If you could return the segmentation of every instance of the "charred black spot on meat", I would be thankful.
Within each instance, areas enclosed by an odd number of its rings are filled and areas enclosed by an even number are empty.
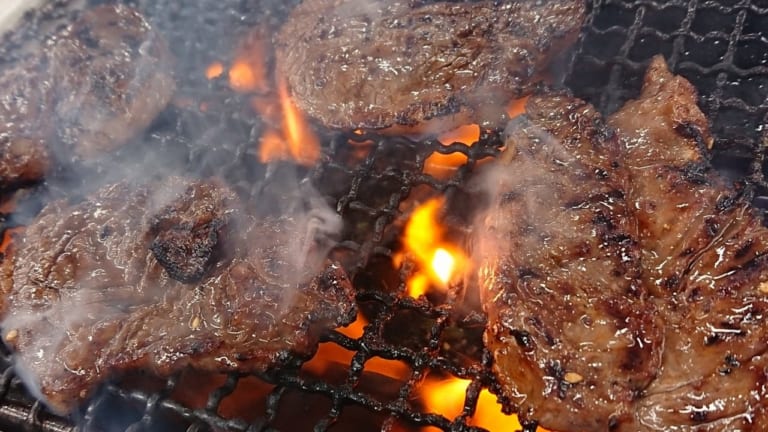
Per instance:
[[[706,185],[710,183],[709,172],[709,165],[699,162],[691,162],[683,166],[681,172],[682,178],[687,182],[693,185]]]
[[[596,178],[601,180],[606,179],[609,177],[609,173],[606,170],[599,168],[595,170],[595,176]]]
[[[193,227],[178,227],[171,230],[159,232],[150,246],[151,250],[158,261],[165,269],[172,278],[185,283],[193,283],[199,281],[216,262],[220,255],[219,234],[220,227],[215,222]]]
[[[99,240],[104,240],[111,236],[114,231],[112,227],[108,225],[104,225],[99,235]]]
[[[722,341],[723,339],[722,335],[718,333],[714,333],[707,335],[704,340],[704,345],[707,346],[711,346]]]
[[[192,180],[172,177],[143,184],[124,182],[107,186],[73,204],[62,199],[48,204],[15,243],[19,250],[12,262],[12,288],[7,295],[8,309],[2,325],[19,331],[14,355],[34,378],[50,407],[61,413],[69,412],[92,394],[101,382],[130,370],[149,370],[162,379],[188,367],[212,373],[267,371],[285,358],[300,359],[314,354],[322,331],[351,323],[357,314],[351,284],[343,268],[328,261],[303,224],[290,217],[257,218],[240,213],[241,202],[230,188],[216,180]],[[297,238],[310,242],[308,256],[298,259]],[[267,261],[282,260],[281,274],[273,274],[263,266]],[[210,263],[216,248],[226,251],[226,259]],[[238,236],[221,235],[237,224]],[[171,265],[159,262],[172,255]],[[75,380],[72,370],[84,371]]]
[[[510,331],[510,332],[515,339],[518,345],[525,350],[532,349],[533,341],[530,334],[524,330],[514,329]]]
[[[696,423],[703,423],[707,422],[709,415],[709,411],[705,408],[693,408],[690,414],[691,420]]]
[[[680,275],[677,274],[673,274],[661,280],[661,284],[666,290],[670,291],[675,291],[680,287],[681,281]]]
[[[732,195],[723,195],[717,200],[716,207],[717,211],[723,212],[727,211],[734,207],[737,201],[736,197]]]
[[[734,254],[734,258],[739,259],[743,258],[749,255],[755,245],[754,240],[750,238],[751,239],[747,239],[741,246],[740,245]]]
[[[596,130],[605,127],[597,110],[583,102],[558,93],[545,96],[533,95],[527,103],[525,121],[510,121],[505,131],[507,150],[515,153],[508,160],[508,174],[496,196],[492,211],[494,227],[487,227],[489,251],[494,274],[486,297],[490,323],[502,317],[506,327],[529,332],[535,342],[529,350],[509,349],[502,341],[520,346],[505,334],[497,336],[493,324],[487,328],[486,338],[495,357],[496,371],[506,388],[504,393],[520,406],[521,419],[538,419],[543,427],[554,430],[608,430],[608,417],[626,409],[630,395],[645,388],[652,377],[659,359],[651,353],[661,342],[659,330],[647,302],[647,289],[641,281],[640,250],[634,235],[637,229],[627,202],[628,175],[620,160],[618,141],[614,135]],[[499,237],[516,239],[514,247],[501,253],[494,249]],[[586,407],[601,409],[600,414],[575,419],[564,412],[582,412]],[[540,275],[529,285],[519,271],[534,267]],[[507,206],[502,204],[506,193],[515,193],[521,205]],[[517,372],[521,364],[526,364],[524,376]],[[594,404],[595,399],[610,402]],[[604,142],[609,135],[614,142]]]
[[[708,217],[704,222],[706,230],[705,233],[710,238],[715,238],[719,234],[720,230],[720,224],[718,220],[713,217]]]

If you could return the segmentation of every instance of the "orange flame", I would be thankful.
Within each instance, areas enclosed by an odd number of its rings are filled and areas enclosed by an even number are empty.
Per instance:
[[[319,345],[318,350],[314,357],[308,362],[304,363],[303,369],[318,375],[324,375],[334,364],[338,364],[344,367],[349,367],[356,352],[350,351],[334,343],[328,342]],[[398,360],[391,360],[378,357],[372,357],[365,362],[363,371],[375,373],[399,380],[404,380],[408,375],[410,370],[406,363]],[[358,314],[357,318],[353,323],[346,327],[340,327],[335,330],[353,339],[357,339],[363,336],[365,326],[369,324],[362,315]]]
[[[429,378],[420,387],[420,395],[428,411],[442,415],[450,420],[459,416],[463,409],[467,389],[471,381],[457,378],[444,379],[435,379]],[[503,413],[500,405],[494,395],[484,388],[479,396],[474,415],[468,421],[469,425],[486,429],[491,432],[514,431],[522,428],[516,415],[512,414],[508,415]],[[433,432],[438,429],[430,427],[421,430]],[[539,427],[538,432],[548,432]]]
[[[266,130],[260,139],[259,150],[259,158],[262,163],[266,163],[281,160],[290,160],[309,167],[314,164],[320,159],[321,153],[319,139],[312,131],[308,123],[290,98],[285,82],[281,81],[278,86],[278,100],[274,101],[266,97],[254,97],[251,102],[252,108],[269,122],[281,123],[281,130],[271,129]]]
[[[224,65],[220,62],[213,62],[206,68],[205,75],[207,79],[211,80],[220,77],[224,72]]]
[[[444,240],[445,234],[444,229],[437,220],[439,211],[443,204],[443,199],[437,198],[424,203],[414,211],[405,228],[404,239],[405,253],[412,255],[422,269],[407,281],[408,294],[412,297],[416,298],[427,293],[430,287],[435,287],[445,290],[456,275],[465,269],[469,260],[458,247]],[[396,266],[402,260],[402,256],[396,256]]]
[[[263,77],[257,76],[258,69],[254,68],[250,63],[243,59],[237,59],[232,65],[229,70],[229,80],[231,88],[236,91],[245,93],[257,90],[263,82]]]

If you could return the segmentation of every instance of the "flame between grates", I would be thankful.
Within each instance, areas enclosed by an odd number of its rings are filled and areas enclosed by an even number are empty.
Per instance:
[[[2,352],[3,373],[0,377],[0,423],[10,428],[35,431],[108,430],[270,431],[275,430],[420,430],[427,427],[455,431],[485,431],[473,418],[484,390],[497,386],[489,370],[491,358],[482,348],[481,334],[485,323],[475,298],[458,302],[449,294],[433,294],[418,301],[404,294],[416,266],[408,260],[394,264],[406,218],[415,205],[436,196],[445,196],[447,208],[442,218],[452,239],[459,243],[472,216],[473,196],[466,183],[480,160],[497,155],[502,144],[496,132],[483,132],[480,141],[472,146],[456,143],[446,146],[435,140],[417,143],[399,138],[339,133],[323,136],[325,160],[306,174],[345,219],[345,231],[333,254],[353,275],[362,318],[347,330],[330,331],[323,336],[320,354],[335,355],[337,360],[320,364],[315,359],[297,359],[296,368],[254,375],[199,376],[185,372],[163,382],[139,374],[108,385],[72,419],[53,416],[25,392],[9,364],[9,353]],[[683,1],[632,1],[594,0],[592,13],[570,64],[566,86],[607,113],[638,92],[647,60],[661,51],[676,72],[688,77],[699,90],[701,106],[712,121],[716,140],[713,162],[721,171],[755,186],[757,204],[768,208],[768,187],[764,127],[768,120],[768,45],[760,29],[768,28],[768,2],[763,0]],[[189,160],[195,163],[194,149],[222,129],[251,141],[261,133],[261,123],[237,114],[244,97],[231,93],[224,82],[202,78],[183,83],[181,89],[217,108],[192,113],[174,108],[163,114],[144,138],[152,145],[190,147]],[[236,23],[257,5],[236,1],[182,8],[147,1],[146,10],[180,25],[200,25],[199,37],[228,53],[234,40],[218,34],[198,11],[207,6]],[[428,410],[419,392],[420,384],[428,379],[465,378],[467,391],[460,391],[459,409],[450,416]],[[433,153],[466,155],[466,162],[448,177],[424,174],[424,165]],[[24,28],[30,35],[49,22],[68,18],[68,1],[56,0],[42,11],[27,18]],[[245,169],[237,162],[254,156],[249,149],[224,148],[217,161],[229,161],[231,170]],[[171,44],[184,50],[203,42],[179,40],[169,28]],[[198,53],[181,69],[217,60]],[[2,54],[13,53],[14,39],[7,39]],[[275,7],[275,16],[265,19],[276,20],[287,6]],[[265,175],[263,170],[247,174],[256,177]]]

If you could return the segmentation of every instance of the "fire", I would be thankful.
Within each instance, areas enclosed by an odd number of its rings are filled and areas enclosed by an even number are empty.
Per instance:
[[[459,416],[462,412],[467,389],[471,381],[457,378],[443,379],[430,378],[423,383],[420,389],[420,396],[427,410],[444,416],[449,419],[453,419]],[[508,415],[503,413],[500,405],[494,395],[484,388],[479,395],[474,415],[468,421],[469,425],[486,429],[492,432],[511,431],[518,430],[522,428],[516,415],[512,414]],[[423,428],[423,431],[436,431],[435,427]],[[539,427],[538,432],[548,432]]]
[[[435,152],[426,159],[424,167],[424,172],[437,178],[442,179],[448,178],[455,173],[456,169],[467,162],[467,156],[461,153],[457,153],[444,154]],[[441,135],[437,138],[440,143],[447,146],[456,142],[462,143],[471,146],[480,139],[480,126],[476,124],[471,124],[458,127]]]
[[[220,62],[213,62],[206,68],[205,75],[207,79],[212,80],[217,78],[223,75],[224,71],[224,65]]]
[[[448,179],[454,174],[459,167],[467,163],[467,157],[464,153],[457,152],[446,154],[435,152],[426,159],[423,172],[439,179]],[[481,130],[479,124],[467,124],[439,135],[437,138],[440,143],[446,146],[456,143],[461,143],[471,147],[480,139]],[[506,112],[510,119],[525,113],[525,106],[530,96],[526,96],[521,98],[510,101],[506,108]]]
[[[311,360],[303,365],[304,370],[311,372],[317,375],[323,375],[335,364],[345,368],[349,367],[356,352],[347,350],[340,346],[334,343],[329,342],[320,344],[317,352]],[[378,357],[372,357],[365,362],[364,371],[375,373],[399,380],[404,380],[408,375],[410,370],[406,363],[398,360],[391,360]],[[353,323],[346,327],[340,327],[335,330],[353,339],[358,339],[362,337],[364,333],[364,329],[368,322],[362,315],[358,314],[357,318]]]
[[[257,78],[256,71],[253,67],[244,60],[238,58],[232,65],[229,71],[229,79],[230,85],[233,90],[246,93],[251,92],[259,88],[259,79]]]
[[[521,98],[512,100],[508,105],[506,111],[509,117],[510,118],[514,118],[524,113],[526,104],[529,99],[529,95]]]
[[[262,163],[280,160],[292,160],[300,164],[310,166],[317,162],[320,157],[320,143],[317,137],[312,131],[302,114],[290,98],[285,81],[281,81],[278,86],[278,92],[282,125],[282,133],[270,129],[262,136],[259,156]],[[253,103],[253,107],[268,119],[273,113],[271,107],[259,99]]]
[[[444,239],[445,231],[438,221],[438,213],[443,204],[443,199],[437,198],[425,203],[416,209],[413,213],[405,228],[404,239],[405,253],[414,257],[419,265],[421,270],[409,279],[407,283],[409,296],[416,298],[427,293],[430,287],[446,289],[457,274],[464,270],[468,262],[467,258],[459,248]],[[397,256],[396,265],[402,260],[402,256]]]

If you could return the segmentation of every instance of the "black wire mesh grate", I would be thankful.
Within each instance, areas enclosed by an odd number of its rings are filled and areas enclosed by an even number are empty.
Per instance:
[[[464,308],[454,296],[416,300],[402,294],[415,266],[406,260],[400,268],[392,265],[404,221],[412,203],[443,195],[448,204],[444,219],[459,240],[471,218],[471,193],[466,184],[479,160],[497,155],[502,142],[496,132],[485,132],[477,145],[442,145],[434,140],[416,143],[401,138],[340,133],[326,133],[324,162],[307,174],[344,217],[347,226],[333,254],[353,273],[358,302],[368,323],[356,337],[337,331],[327,332],[321,341],[349,353],[351,360],[330,373],[316,374],[307,370],[305,360],[298,359],[296,368],[259,374],[193,377],[183,373],[161,382],[142,376],[107,384],[89,404],[69,419],[52,415],[26,393],[9,365],[9,353],[2,352],[4,371],[0,378],[0,423],[9,428],[34,431],[105,430],[271,431],[276,430],[377,430],[408,431],[430,426],[452,431],[483,431],[470,423],[482,389],[496,387],[490,368],[491,357],[482,349],[481,334],[485,321],[477,307]],[[765,160],[764,126],[768,121],[768,2],[762,0],[683,1],[639,1],[592,0],[592,10],[570,66],[565,85],[607,113],[638,93],[645,67],[653,54],[664,53],[674,71],[688,77],[700,91],[700,104],[711,120],[716,140],[713,161],[723,171],[757,186],[757,202],[768,204]],[[222,13],[233,27],[265,22],[263,17],[254,21],[248,11],[269,9],[275,12],[265,20],[275,23],[288,7],[281,2],[230,1],[181,7],[168,1],[138,1],[139,6],[174,25],[199,25],[201,30],[192,42],[169,29],[171,42],[189,53],[188,69],[216,59],[210,55],[227,49],[238,36],[223,35],[221,25],[211,28],[210,17]],[[196,77],[180,86],[193,96],[219,101],[222,114],[173,111],[146,134],[153,144],[194,146],[200,125],[224,124],[252,143],[261,130],[260,122],[246,117],[222,118],[244,103],[219,83]],[[420,401],[417,387],[429,375],[470,379],[461,413],[454,419],[427,411]],[[435,152],[465,154],[468,161],[449,178],[438,178],[422,173],[426,159]],[[31,35],[47,21],[67,19],[69,0],[55,0],[39,13],[28,16],[24,29]],[[366,364],[378,358],[397,363],[405,373],[396,379],[367,371]],[[5,62],[10,61],[17,42],[10,37],[0,51]],[[236,160],[242,160],[251,150],[235,147]],[[214,40],[217,49],[196,51]],[[243,403],[239,411],[230,406]]]

